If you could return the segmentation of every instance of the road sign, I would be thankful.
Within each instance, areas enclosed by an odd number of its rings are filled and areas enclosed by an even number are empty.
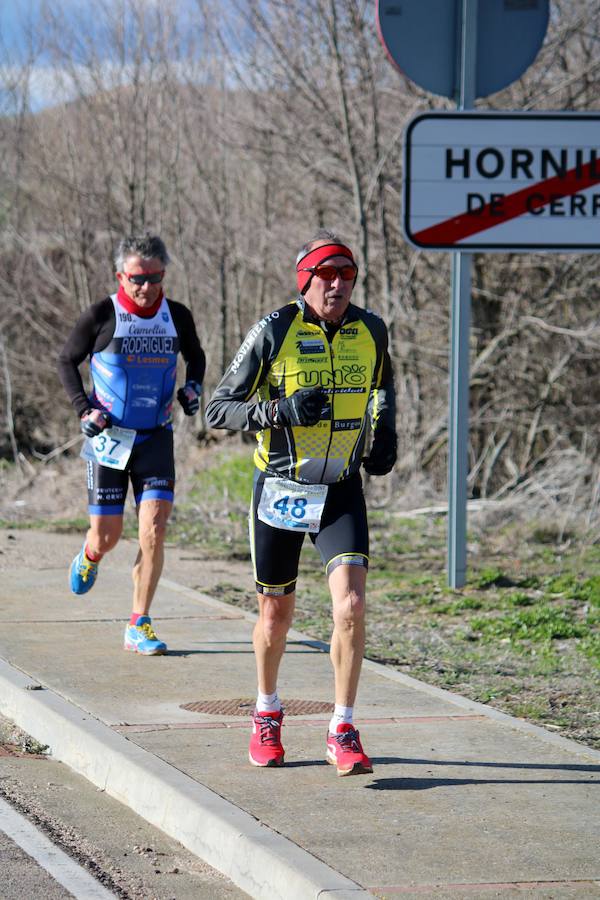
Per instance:
[[[403,224],[406,238],[417,247],[440,250],[600,250],[600,114],[558,113],[439,113],[419,114],[408,124],[405,139],[404,208]]]
[[[405,75],[427,90],[456,99],[458,95],[460,73],[458,60],[459,56],[462,0],[377,0],[377,19],[379,36],[390,58]],[[547,29],[549,14],[549,0],[479,0],[477,9],[475,89],[475,97],[482,97],[501,90],[523,74],[535,58],[541,46]]]

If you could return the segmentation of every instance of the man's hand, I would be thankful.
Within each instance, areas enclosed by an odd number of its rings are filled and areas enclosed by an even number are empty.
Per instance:
[[[97,436],[103,430],[110,427],[111,423],[111,419],[109,414],[99,409],[93,409],[85,413],[80,420],[80,427],[83,434],[90,438]]]
[[[194,381],[188,381],[184,386],[177,391],[177,398],[186,416],[193,416],[198,412],[200,403],[200,397],[202,389],[201,385]]]
[[[320,419],[323,406],[326,401],[324,393],[320,387],[316,389],[303,389],[286,398],[278,400],[275,412],[275,426],[314,426]]]
[[[397,458],[397,437],[395,432],[391,429],[385,426],[379,426],[375,431],[370,452],[368,456],[363,458],[362,462],[366,472],[371,475],[376,476],[380,476],[388,474],[392,470]]]

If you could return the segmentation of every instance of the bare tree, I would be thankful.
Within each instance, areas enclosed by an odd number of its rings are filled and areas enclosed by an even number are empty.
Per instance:
[[[47,0],[41,30],[29,25],[27,53],[0,66],[4,116],[0,118],[2,210],[0,221],[0,325],[4,350],[0,403],[4,410],[2,453],[15,460],[22,451],[51,451],[74,425],[53,372],[56,352],[78,312],[113,289],[111,249],[121,233],[147,227],[161,231],[174,255],[167,288],[193,308],[208,356],[207,391],[211,389],[249,324],[293,297],[295,251],[317,225],[339,229],[355,247],[361,264],[356,300],[379,311],[389,326],[398,379],[400,460],[392,485],[411,477],[428,480],[435,491],[446,487],[449,255],[417,251],[406,243],[400,230],[403,131],[414,112],[449,104],[422,91],[390,67],[376,36],[373,0],[197,0],[197,7],[94,0],[93,11],[65,13],[62,3]],[[499,496],[551,484],[556,497],[574,489],[564,481],[568,461],[578,459],[591,479],[598,466],[597,411],[598,276],[596,256],[488,254],[476,256],[473,289],[471,383],[470,488],[474,496]],[[517,83],[479,104],[498,109],[594,109],[599,85],[600,0],[554,0],[548,36],[535,64]],[[43,64],[54,85],[55,101],[35,108],[33,87]]]

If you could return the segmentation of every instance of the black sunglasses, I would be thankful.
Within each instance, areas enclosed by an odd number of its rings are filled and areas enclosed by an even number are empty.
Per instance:
[[[156,273],[132,274],[122,273],[127,277],[128,281],[136,285],[141,286],[147,282],[150,284],[158,284],[163,280],[164,276],[164,270]]]

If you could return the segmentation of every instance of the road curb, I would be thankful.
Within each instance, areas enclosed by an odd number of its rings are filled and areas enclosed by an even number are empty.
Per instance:
[[[94,717],[0,659],[0,712],[37,740],[50,746],[53,756],[178,841],[192,852],[227,876],[251,896],[260,900],[330,900],[355,900],[373,897],[370,893],[206,787],[114,731]]]

